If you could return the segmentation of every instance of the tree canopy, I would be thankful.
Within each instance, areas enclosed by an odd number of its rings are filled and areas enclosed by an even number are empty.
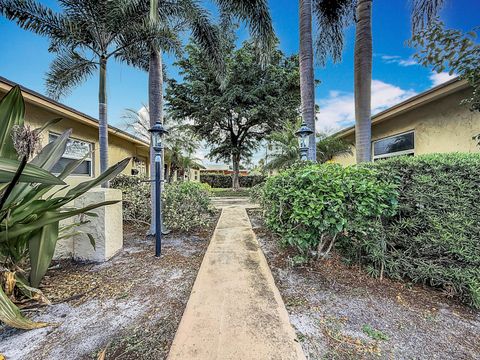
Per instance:
[[[210,150],[209,157],[218,160],[231,161],[235,172],[233,186],[238,188],[238,172],[241,159],[248,159],[258,147],[261,140],[273,131],[281,128],[286,121],[293,121],[298,115],[300,103],[298,59],[296,56],[287,57],[278,49],[272,50],[269,63],[264,65],[260,62],[254,44],[246,41],[237,50],[234,45],[234,35],[225,40],[225,56],[226,78],[220,78],[211,63],[196,45],[190,43],[186,49],[186,56],[176,63],[180,68],[183,81],[169,80],[166,93],[167,109],[173,118],[188,119],[191,123],[191,127],[200,138],[205,141]]]

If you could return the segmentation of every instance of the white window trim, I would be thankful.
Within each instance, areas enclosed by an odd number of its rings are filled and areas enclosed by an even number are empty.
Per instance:
[[[416,141],[415,130],[411,130],[393,135],[372,141],[371,147],[372,157],[372,161],[398,156],[405,155],[415,154],[415,143]],[[413,133],[414,139],[413,149],[406,150],[402,151],[393,152],[385,154],[379,155],[374,155],[374,147],[375,143],[381,141],[385,140],[410,133]]]
[[[90,161],[90,169],[89,174],[70,174],[69,177],[94,177],[94,164],[93,157],[94,147],[94,143],[82,139],[71,137],[69,137],[69,139],[79,141],[85,143],[90,144],[90,156],[85,158],[84,161]],[[62,158],[74,160],[78,160],[80,159],[70,156],[66,155],[62,155],[61,159]],[[49,134],[59,137],[61,134],[54,132],[49,131]],[[57,175],[60,173],[54,173]]]

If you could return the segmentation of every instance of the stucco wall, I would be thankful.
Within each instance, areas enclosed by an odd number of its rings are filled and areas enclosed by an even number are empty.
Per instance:
[[[372,141],[411,130],[415,130],[415,155],[434,153],[457,152],[479,152],[480,149],[472,138],[476,134],[480,133],[480,112],[470,112],[467,105],[460,105],[461,100],[469,96],[470,90],[463,90],[427,104],[408,112],[399,115],[372,126]],[[355,164],[355,149],[353,149],[353,156],[334,157],[333,161],[344,165]],[[344,140],[354,143],[354,135],[344,138]]]
[[[72,128],[72,136],[70,137],[92,143],[93,147],[93,176],[100,174],[100,164],[98,136],[98,128],[92,127],[67,118],[62,118],[62,120],[48,128],[43,134],[42,139],[42,147],[49,143],[48,132],[61,133],[67,129]],[[109,165],[112,165],[128,157],[138,157],[143,159],[148,162],[148,151],[137,144],[121,138],[109,134]],[[27,103],[25,116],[26,122],[34,128],[44,125],[46,121],[56,118],[62,117],[58,115],[40,107]],[[77,184],[90,178],[90,176],[84,175],[73,175],[66,179],[68,184]],[[133,161],[131,161],[122,173],[126,174],[130,174],[133,167]]]

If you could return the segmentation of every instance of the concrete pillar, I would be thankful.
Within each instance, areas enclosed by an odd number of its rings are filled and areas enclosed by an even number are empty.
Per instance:
[[[123,245],[123,238],[122,199],[122,194],[121,190],[108,188],[94,188],[74,201],[74,206],[80,208],[95,203],[114,200],[120,201],[115,204],[101,207],[92,211],[99,217],[88,217],[89,223],[80,226],[79,230],[92,234],[97,246],[94,250],[87,236],[83,234],[73,237],[73,255],[74,259],[101,262],[109,259],[122,249]]]

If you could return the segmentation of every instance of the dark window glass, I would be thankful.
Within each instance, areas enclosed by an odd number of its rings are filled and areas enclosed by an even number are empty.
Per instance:
[[[403,134],[374,142],[374,156],[376,156],[403,151],[412,150],[414,149],[414,132]]]
[[[92,175],[92,146],[90,143],[75,139],[70,138],[67,142],[65,151],[61,159],[55,165],[52,170],[53,173],[61,173],[65,168],[68,164],[79,159],[86,157],[85,160],[70,174],[77,175]],[[49,141],[51,142],[58,138],[58,135],[50,133],[49,136]]]
[[[81,163],[72,173],[72,174],[81,175],[90,175],[91,173],[91,161],[86,160]],[[61,173],[70,162],[76,161],[75,159],[61,158],[55,165],[52,170],[52,173]]]

